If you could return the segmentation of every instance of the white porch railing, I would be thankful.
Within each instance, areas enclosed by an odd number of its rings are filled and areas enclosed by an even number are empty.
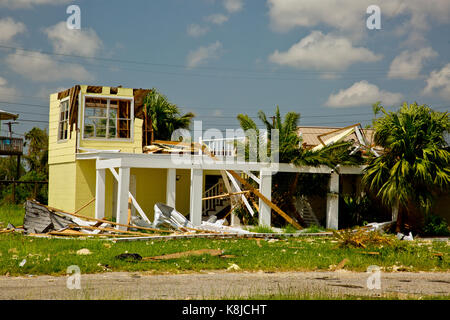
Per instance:
[[[199,143],[204,144],[213,155],[220,157],[228,157],[232,156],[232,157],[236,156],[236,142],[244,143],[246,137],[235,137],[233,138],[211,139],[199,139]]]
[[[204,198],[207,198],[222,195],[224,192],[224,184],[222,180],[220,180],[220,181],[204,192]],[[203,201],[202,215],[206,215],[210,210],[215,210],[217,205],[221,205],[221,201],[224,200],[220,198],[216,198],[214,199],[208,199]]]

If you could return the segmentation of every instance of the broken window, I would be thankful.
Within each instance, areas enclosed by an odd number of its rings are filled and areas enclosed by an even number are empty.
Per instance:
[[[67,99],[60,103],[60,114],[59,118],[58,135],[58,140],[67,140],[68,136],[69,116],[69,100]]]
[[[129,139],[131,136],[131,104],[132,100],[128,99],[114,99],[98,97],[86,97],[85,104],[84,127],[84,138],[124,139]]]

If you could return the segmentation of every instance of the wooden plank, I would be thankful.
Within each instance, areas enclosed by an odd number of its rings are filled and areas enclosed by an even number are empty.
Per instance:
[[[131,223],[131,209],[132,201],[130,197],[128,200],[128,210],[127,225],[130,225]],[[127,229],[128,231],[128,228]]]
[[[249,189],[265,203],[270,207],[276,212],[284,218],[287,222],[291,224],[295,227],[300,230],[303,229],[299,224],[284,212],[277,206],[268,199],[250,184],[244,179],[239,176],[235,171],[231,170],[227,170],[234,178],[240,182]],[[202,148],[212,159],[217,160],[219,160],[207,150],[206,146],[202,146]]]
[[[94,230],[107,231],[125,234],[130,234],[142,236],[148,236],[150,235],[145,233],[139,232],[123,230],[120,230],[112,228],[104,227],[105,228],[99,227],[95,227],[83,226],[73,225],[69,227],[71,228],[82,229]],[[91,234],[87,234],[85,235],[89,235]]]
[[[249,189],[265,203],[281,216],[289,223],[293,225],[295,227],[300,230],[303,229],[299,224],[284,212],[277,206],[269,200],[262,194],[244,179],[239,176],[236,172],[232,170],[228,170],[228,171],[233,177],[244,185]]]
[[[203,200],[207,200],[223,198],[232,196],[233,195],[245,194],[251,192],[247,190],[243,191],[230,193],[227,193],[215,196],[208,197],[204,198],[201,199]]]
[[[144,230],[160,232],[173,233],[173,230],[165,230],[154,228],[143,227],[131,225],[121,224],[119,223],[106,220],[93,218],[73,213],[63,211],[59,209],[50,207],[49,206],[41,205],[44,206],[50,210],[57,212],[59,212],[73,216],[83,219],[87,220],[100,222],[105,223],[127,227]]]

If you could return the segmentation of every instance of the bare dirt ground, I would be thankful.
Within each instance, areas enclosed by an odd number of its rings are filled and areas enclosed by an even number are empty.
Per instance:
[[[264,294],[296,294],[352,296],[396,296],[405,297],[409,295],[426,296],[431,295],[450,295],[450,273],[425,272],[413,273],[402,272],[396,273],[381,273],[381,289],[367,289],[367,283],[368,273],[340,271],[336,272],[293,272],[265,273],[261,272],[251,273],[210,272],[191,274],[165,275],[150,275],[143,273],[114,272],[99,274],[89,274],[81,276],[81,290],[69,290],[66,285],[67,277],[40,276],[34,277],[0,277],[0,299],[42,299],[46,300],[61,299],[213,299],[245,297]]]

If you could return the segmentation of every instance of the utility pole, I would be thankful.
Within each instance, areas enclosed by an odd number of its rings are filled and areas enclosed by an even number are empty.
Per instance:
[[[16,184],[14,180],[18,180],[20,179],[20,166],[21,158],[20,154],[17,154],[17,160],[16,175],[15,179],[13,177],[13,187],[12,191],[13,195],[13,203],[17,202],[16,201]],[[12,125],[19,124],[19,123],[14,121],[10,121],[6,123],[8,125],[10,142],[9,141],[11,148],[14,148],[12,137],[13,132],[12,131]],[[12,155],[9,156],[12,157]]]

